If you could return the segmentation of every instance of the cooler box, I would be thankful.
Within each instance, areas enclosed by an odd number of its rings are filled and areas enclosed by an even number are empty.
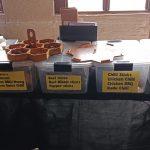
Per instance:
[[[55,63],[43,62],[38,64],[37,65],[41,88],[44,94],[45,93],[68,93],[73,94],[86,93],[87,91],[88,82],[89,78],[89,68],[91,65],[91,63],[62,63],[64,62],[58,63],[59,62]]]
[[[102,93],[102,92],[107,93],[144,93],[145,91],[147,81],[148,77],[149,68],[149,64],[117,64],[111,63],[113,64],[100,64],[96,66],[96,76],[97,92]]]
[[[35,86],[35,82],[36,80],[34,76],[35,74],[34,67],[33,63],[29,61],[30,62],[12,62],[12,63],[8,61],[9,62],[0,62],[0,92],[17,92],[15,93],[22,92],[31,92],[33,91]]]

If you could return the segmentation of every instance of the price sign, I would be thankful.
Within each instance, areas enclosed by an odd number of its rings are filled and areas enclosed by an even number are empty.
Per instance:
[[[138,91],[138,87],[140,79],[140,72],[134,71],[104,71],[103,74],[102,88],[102,92],[110,92],[127,93],[137,93]]]
[[[8,91],[6,90],[10,91],[14,91],[27,90],[26,82],[25,77],[24,71],[15,71],[11,72],[0,72],[0,90],[3,91]]]
[[[46,78],[47,90],[63,90],[61,91],[66,90],[79,90],[77,91],[81,90],[81,76],[77,75],[46,75]]]

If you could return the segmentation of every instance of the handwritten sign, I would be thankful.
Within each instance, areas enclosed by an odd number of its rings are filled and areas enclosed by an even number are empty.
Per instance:
[[[81,76],[75,75],[46,75],[46,78],[47,90],[63,90],[61,91],[66,90],[81,90]]]
[[[25,77],[24,71],[15,71],[11,72],[0,72],[0,91],[14,91],[27,90],[26,82]]]
[[[103,74],[102,88],[102,92],[110,92],[127,93],[137,93],[138,91],[138,86],[140,79],[140,72],[134,71],[104,71]]]

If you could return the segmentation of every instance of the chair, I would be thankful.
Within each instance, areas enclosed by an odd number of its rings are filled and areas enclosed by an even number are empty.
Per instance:
[[[78,12],[76,8],[61,8],[60,10],[62,25],[64,25],[67,23],[68,24],[71,22],[77,22],[78,20]]]

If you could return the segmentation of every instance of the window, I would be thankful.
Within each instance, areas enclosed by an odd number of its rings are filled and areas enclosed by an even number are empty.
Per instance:
[[[0,13],[3,13],[3,9],[2,0],[0,0]]]
[[[103,5],[102,1],[104,0],[68,0],[68,7],[75,7],[79,10],[77,11],[102,11],[103,9],[102,3]]]
[[[126,11],[149,11],[150,9],[150,0],[59,0],[54,0],[55,2],[55,13],[56,11],[56,6],[57,6],[57,13],[58,13],[61,7],[59,6],[66,7],[75,7],[77,8],[79,12],[100,12],[105,11],[109,12]],[[57,5],[56,3],[56,1],[57,1]]]
[[[146,0],[110,0],[110,9],[108,10],[113,11],[133,11],[140,10],[138,11],[142,10],[146,10],[145,9]]]

